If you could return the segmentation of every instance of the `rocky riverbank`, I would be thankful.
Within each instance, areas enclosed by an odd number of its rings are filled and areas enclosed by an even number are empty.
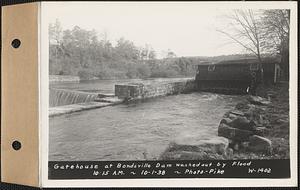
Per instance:
[[[234,116],[232,123],[227,123],[225,125],[237,128],[236,125],[240,122],[239,128],[245,124],[244,126],[249,127],[242,132],[245,136],[239,139],[229,137],[230,141],[229,147],[233,149],[233,159],[285,159],[289,158],[289,88],[288,83],[280,83],[275,86],[270,86],[265,89],[265,93],[266,98],[254,97],[249,96],[246,100],[236,105],[236,110],[243,114]],[[225,119],[231,116],[229,112],[224,115]],[[221,131],[219,127],[219,135],[224,136]],[[247,136],[244,131],[249,131]],[[220,126],[224,125],[221,120]],[[238,122],[234,123],[234,121],[240,121]]]
[[[190,160],[213,159],[280,159],[289,158],[289,88],[288,83],[280,83],[275,86],[265,87],[264,92],[265,98],[257,96],[248,96],[243,101],[238,103],[233,110],[231,110],[224,114],[223,118],[220,122],[218,129],[218,136],[211,139],[207,139],[199,138],[199,134],[192,135],[175,140],[169,146],[162,154],[159,159],[168,160]]]

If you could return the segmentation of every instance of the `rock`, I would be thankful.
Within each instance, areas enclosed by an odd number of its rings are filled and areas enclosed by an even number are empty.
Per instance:
[[[176,160],[184,160],[184,159],[188,160],[219,159],[226,159],[228,155],[228,151],[229,141],[227,138],[217,136],[204,139],[201,135],[197,134],[190,134],[188,135],[184,135],[184,137],[179,138],[170,143],[168,148],[164,151],[160,157],[161,159]]]
[[[265,127],[257,127],[254,132],[255,135],[264,136],[267,134],[268,134],[269,130]]]
[[[224,155],[221,155],[217,154],[207,151],[196,152],[186,151],[175,151],[171,152],[165,152],[161,155],[159,159],[162,160],[223,160],[228,158]]]
[[[228,148],[226,152],[227,159],[232,159],[233,157],[233,149],[232,148]]]
[[[272,150],[272,144],[271,140],[267,139],[267,138],[256,135],[254,135],[249,138],[249,145],[248,149],[255,152],[262,152],[267,154],[271,154]]]
[[[227,123],[228,126],[239,129],[243,130],[254,131],[255,129],[255,123],[253,121],[249,121],[246,117],[236,117],[236,118],[231,121],[233,122]]]
[[[230,113],[238,116],[244,116],[244,113],[238,110],[233,110],[231,111],[230,112]]]
[[[220,125],[222,123],[227,124],[232,122],[233,121],[229,118],[224,118],[220,121]]]
[[[229,118],[232,120],[238,117],[237,115],[231,114],[229,112],[228,117]]]
[[[264,98],[257,96],[248,96],[247,100],[252,104],[257,105],[267,105],[271,103],[271,102]]]
[[[220,154],[225,154],[226,150],[227,149],[229,144],[229,140],[226,138],[218,136],[212,137],[208,139],[203,139],[202,135],[197,134],[194,134],[190,135],[186,135],[173,141],[169,146],[169,151],[185,151],[200,152],[203,150],[209,149],[211,151],[209,152]]]
[[[249,142],[242,142],[241,144],[241,148],[246,150],[249,146]]]
[[[233,149],[233,150],[238,151],[239,149],[239,144],[238,143],[234,144]]]
[[[239,103],[234,107],[239,110],[244,110],[242,111],[247,110],[250,108],[250,105],[245,102],[241,102]]]
[[[223,123],[222,122],[219,126],[218,131],[218,136],[226,137],[226,138],[240,142],[247,141],[250,139],[248,138],[254,134],[253,131],[243,130],[231,127]]]

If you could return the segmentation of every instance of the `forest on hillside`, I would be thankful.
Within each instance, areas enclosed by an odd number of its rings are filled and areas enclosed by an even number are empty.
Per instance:
[[[145,45],[145,47],[138,47],[132,42],[123,38],[118,39],[115,45],[104,37],[100,40],[95,30],[86,30],[76,26],[71,30],[63,30],[59,21],[57,19],[56,22],[49,25],[50,54],[49,67],[49,75],[74,75],[86,80],[95,78],[104,79],[112,79],[162,77],[174,77],[191,76],[195,74],[195,65],[197,64],[197,60],[183,57],[177,58],[174,52],[168,51],[165,58],[161,59],[156,59],[156,53],[150,45]]]
[[[105,79],[144,78],[165,77],[183,77],[194,76],[196,71],[195,66],[203,61],[211,61],[215,62],[224,60],[237,59],[252,57],[257,58],[259,62],[263,56],[279,56],[281,61],[281,66],[288,77],[289,65],[289,10],[265,10],[257,15],[251,10],[243,11],[239,10],[235,10],[232,15],[227,18],[235,29],[224,28],[219,30],[220,35],[225,35],[234,42],[238,44],[250,54],[242,55],[227,55],[212,57],[177,57],[175,53],[168,48],[163,58],[158,59],[155,51],[151,46],[147,44],[143,47],[138,47],[131,41],[121,38],[114,42],[109,41],[106,33],[99,34],[94,30],[87,30],[76,26],[71,29],[63,29],[58,19],[53,23],[49,24],[49,75],[71,75],[78,76],[83,80],[96,79],[94,78]]]

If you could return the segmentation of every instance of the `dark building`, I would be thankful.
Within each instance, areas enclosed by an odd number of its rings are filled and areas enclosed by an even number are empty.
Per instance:
[[[262,79],[268,83],[275,83],[279,81],[280,75],[280,68],[278,62],[274,61],[273,59],[263,60],[261,66],[257,59],[240,59],[238,60],[232,60],[216,62],[217,63],[205,62],[198,65],[196,77],[197,84],[199,90],[204,91],[210,91],[226,93],[255,93],[256,88],[262,81]]]

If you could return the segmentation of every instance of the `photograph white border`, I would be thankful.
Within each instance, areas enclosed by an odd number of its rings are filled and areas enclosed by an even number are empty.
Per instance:
[[[199,3],[204,6],[210,6],[222,8],[228,7],[232,9],[291,9],[290,42],[290,102],[290,157],[291,179],[248,179],[226,178],[186,178],[158,179],[112,179],[66,180],[48,180],[48,165],[49,121],[48,115],[49,101],[49,71],[48,67],[49,61],[49,47],[48,32],[49,16],[56,13],[47,12],[47,5],[53,3],[61,5],[75,3],[91,3],[89,2],[40,2],[40,38],[41,42],[40,49],[40,120],[40,166],[41,186],[44,187],[289,187],[297,185],[297,165],[298,161],[297,154],[298,135],[297,126],[298,111],[297,108],[298,67],[297,52],[298,48],[297,41],[298,36],[297,29],[298,24],[297,15],[297,2],[283,1],[263,1],[258,2],[90,2],[93,3],[103,3],[101,4],[112,3],[120,4],[127,3],[179,3],[191,3],[189,4]],[[82,12],[77,14],[84,14],[84,9]]]

